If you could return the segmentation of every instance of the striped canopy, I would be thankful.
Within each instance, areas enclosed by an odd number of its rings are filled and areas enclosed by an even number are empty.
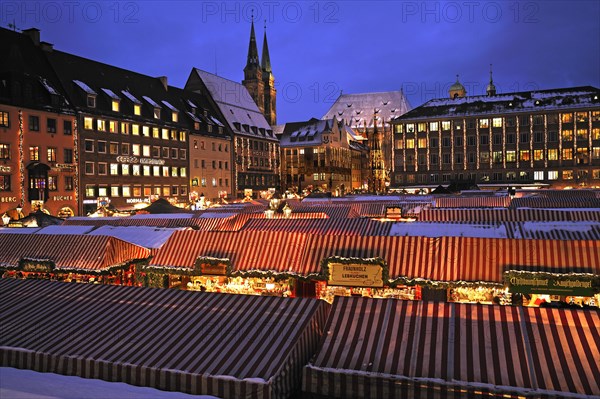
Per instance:
[[[22,368],[126,383],[194,394],[205,394],[234,399],[257,398],[284,398],[299,387],[302,367],[316,350],[330,306],[320,300],[202,293],[174,290],[104,285],[71,284],[47,281],[3,279],[0,283],[0,317],[3,327],[0,331],[0,366]]]
[[[423,210],[418,217],[420,221],[457,222],[490,222],[543,221],[574,221],[579,220],[600,221],[600,210],[568,210],[546,209],[440,209],[436,208]]]
[[[19,260],[23,258],[53,261],[57,269],[97,272],[103,271],[132,260],[146,258],[150,255],[150,250],[113,237],[105,236],[81,235],[55,235],[33,234],[26,235],[6,234],[0,234],[0,266],[8,268],[16,268],[19,264]]]
[[[568,394],[581,398],[600,394],[600,372],[597,354],[600,353],[600,337],[597,327],[600,323],[600,312],[587,310],[553,309],[389,300],[336,296],[326,328],[325,340],[313,361],[305,367],[303,375],[303,392],[334,398],[398,398],[402,397],[463,398],[516,397],[527,394],[533,397]]]
[[[507,208],[511,203],[511,197],[504,195],[506,196],[483,196],[461,197],[451,196],[453,197],[441,197],[435,199],[435,208]]]

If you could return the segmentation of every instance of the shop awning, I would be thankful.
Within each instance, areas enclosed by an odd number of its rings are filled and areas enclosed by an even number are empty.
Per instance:
[[[543,309],[531,309],[519,307],[408,301],[349,297],[336,297],[327,323],[323,345],[311,363],[303,369],[303,392],[332,398],[399,397],[463,398],[503,398],[560,396],[567,393],[572,397],[581,398],[600,394],[600,375],[595,354],[600,353],[600,339],[597,328],[600,322],[600,314],[596,311]]]
[[[71,270],[97,272],[106,271],[112,267],[118,266],[132,260],[147,258],[150,254],[150,250],[113,237],[105,236],[79,235],[49,235],[39,234],[23,235],[1,234],[0,239],[0,266],[7,268],[18,268],[20,259],[45,260],[53,262],[56,269],[67,271]]]
[[[149,267],[193,269],[197,257],[226,258],[230,260],[234,271],[248,271],[255,270],[266,271],[287,272],[302,275],[318,271],[318,269],[304,269],[300,261],[306,245],[307,235],[299,233],[275,232],[229,232],[197,231],[189,230],[175,232],[158,252],[155,258],[151,260]]]
[[[435,208],[507,208],[511,203],[511,198],[508,196],[474,196],[470,197],[440,197],[435,199]]]
[[[0,365],[4,366],[121,382],[165,390],[235,399],[263,399],[288,397],[299,388],[302,367],[316,350],[329,310],[329,304],[316,299],[249,296],[188,292],[177,290],[83,284],[71,284],[38,280],[2,279],[0,283],[0,318],[3,324],[0,334]]]
[[[580,197],[570,195],[566,196],[552,196],[554,197],[537,196],[518,198],[512,199],[511,208],[600,208],[600,199],[592,197]]]
[[[600,210],[596,211],[590,210],[567,210],[545,209],[442,209],[436,208],[423,210],[418,217],[420,221],[455,222],[504,222],[527,221],[560,221],[583,220],[600,220]]]
[[[251,219],[242,228],[243,231],[276,231],[326,235],[388,235],[391,224],[362,218],[340,219],[266,219]]]

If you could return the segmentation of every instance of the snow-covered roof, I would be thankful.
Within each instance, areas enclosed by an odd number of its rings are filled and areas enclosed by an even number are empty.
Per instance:
[[[198,108],[198,107],[195,103],[188,99],[186,100],[188,105],[192,108]]]
[[[0,227],[0,234],[32,234],[40,230],[40,228],[36,227],[15,228],[12,228]]]
[[[120,91],[131,101],[135,104],[141,105],[142,104],[140,100],[139,100],[132,94],[129,91],[125,90]]]
[[[119,100],[122,99],[111,90],[106,88],[102,88],[102,92],[103,90],[111,99],[115,100]]]
[[[162,100],[162,103],[168,108],[172,111],[177,112],[179,112],[180,111],[167,101],[166,100]]]
[[[260,128],[264,129],[269,132],[266,138],[275,138],[267,121],[264,116],[260,111],[246,88],[241,84],[195,68],[194,70],[202,81],[219,107],[231,128],[237,133],[247,135],[258,136],[261,134],[250,129],[246,131],[245,129],[236,127],[236,124]],[[220,122],[214,122],[220,125]]]
[[[103,235],[115,237],[128,242],[147,248],[160,248],[176,230],[182,230],[182,228],[164,228],[144,226],[114,226],[104,225],[90,232],[89,235]]]
[[[77,80],[73,80],[74,83],[78,86],[85,92],[88,94],[95,95],[97,95],[97,93],[93,90],[85,83],[81,81]]]
[[[454,117],[516,113],[591,107],[600,107],[600,89],[591,86],[581,87],[524,92],[508,93],[491,96],[486,95],[461,97],[453,99],[449,98],[433,99],[401,116],[397,120],[403,121],[436,117]]]
[[[192,218],[194,215],[191,213],[185,213],[181,213],[159,214],[137,214],[129,217],[129,219],[185,219]]]
[[[373,128],[374,124],[374,116],[377,117],[377,126],[383,126],[383,122],[387,123],[391,120],[407,112],[412,108],[410,104],[402,91],[389,91],[387,92],[377,92],[367,93],[345,94],[340,95],[332,106],[321,119],[327,119],[336,118],[343,121],[354,129],[361,128]]]
[[[75,235],[80,234],[85,234],[91,231],[95,226],[67,225],[50,225],[39,230],[34,234],[50,234],[54,235],[59,234]]]
[[[45,78],[41,77],[40,76],[40,81],[41,83],[48,92],[50,94],[54,95],[58,95],[58,93]]]
[[[142,98],[155,108],[163,108],[151,98],[147,96],[142,96]]]
[[[410,223],[400,222],[396,222],[390,227],[389,236],[412,236],[435,237],[468,237],[491,238],[508,238],[508,236],[505,225],[474,224],[450,223],[437,223],[415,222]]]
[[[201,122],[199,118],[198,120],[198,117],[192,113],[188,111],[185,113],[195,122],[201,123],[199,122]]]

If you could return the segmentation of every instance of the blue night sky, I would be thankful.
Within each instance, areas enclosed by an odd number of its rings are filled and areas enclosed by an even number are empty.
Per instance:
[[[41,31],[41,39],[54,44],[56,49],[152,76],[168,76],[170,85],[183,87],[193,66],[241,82],[247,54],[251,16],[253,11],[260,54],[262,50],[263,25],[266,18],[271,61],[278,91],[278,123],[322,117],[339,94],[403,89],[413,108],[432,98],[445,97],[457,73],[470,94],[484,94],[489,77],[489,63],[493,64],[494,80],[499,93],[526,90],[591,85],[600,88],[600,1],[432,1],[265,1],[245,2],[205,1],[4,1],[0,2],[0,26],[6,27],[14,22],[18,30],[37,26]]]

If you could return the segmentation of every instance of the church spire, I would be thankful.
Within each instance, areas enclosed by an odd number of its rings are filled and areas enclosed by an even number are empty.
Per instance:
[[[492,64],[490,64],[490,80],[486,90],[486,92],[488,96],[492,96],[496,95],[496,88],[494,84],[493,85],[492,70]]]
[[[248,52],[246,68],[251,68],[259,65],[259,61],[258,52],[255,33],[253,21],[254,21],[252,14],[251,31]]]
[[[270,58],[267,40],[266,27],[266,21],[265,19],[264,34],[263,42],[262,55],[262,66],[261,64],[264,73],[265,72],[272,73]]]

